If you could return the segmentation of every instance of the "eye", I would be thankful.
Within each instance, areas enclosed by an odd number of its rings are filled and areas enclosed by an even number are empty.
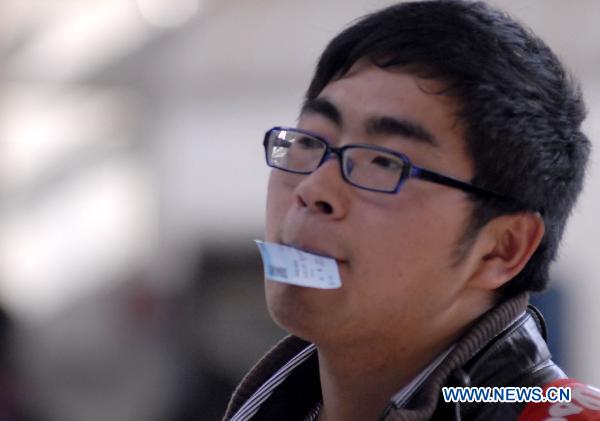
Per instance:
[[[305,136],[296,140],[296,144],[297,144],[304,149],[319,149],[323,148],[323,146],[322,142],[317,139],[310,137]]]
[[[397,159],[383,155],[374,156],[371,162],[373,165],[386,170],[398,172],[402,170],[403,163]]]
[[[279,147],[288,148],[291,146],[291,142],[290,142],[287,140],[279,138],[275,138],[271,140],[273,148],[274,147]]]

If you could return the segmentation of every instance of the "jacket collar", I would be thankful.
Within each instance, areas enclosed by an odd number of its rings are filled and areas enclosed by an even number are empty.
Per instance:
[[[478,379],[471,378],[471,372],[465,369],[471,365],[483,360],[487,350],[496,339],[508,331],[523,318],[530,317],[524,315],[529,299],[528,294],[524,293],[501,303],[483,315],[463,337],[459,339],[450,353],[444,361],[431,375],[418,394],[409,403],[406,408],[397,408],[390,404],[383,414],[382,419],[393,421],[400,420],[426,420],[431,419],[439,402],[441,388],[445,385],[452,384],[459,386],[475,385],[479,383]]]

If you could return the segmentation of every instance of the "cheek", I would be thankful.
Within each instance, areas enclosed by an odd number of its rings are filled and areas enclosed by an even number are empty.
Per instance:
[[[449,254],[447,233],[441,233],[437,223],[422,223],[409,218],[398,221],[398,225],[384,224],[376,221],[386,220],[379,214],[380,218],[374,218],[361,229],[363,240],[357,254],[364,257],[359,258],[352,279],[357,285],[351,294],[358,296],[366,314],[370,314],[382,323],[399,323],[404,320],[420,320],[432,311],[436,311],[445,305],[445,290],[450,293],[447,283],[453,276]]]
[[[394,208],[390,207],[381,212],[382,207],[370,209],[369,217],[354,226],[360,227],[359,246],[366,259],[362,261],[365,277],[377,277],[387,279],[392,283],[396,280],[406,283],[427,283],[442,275],[451,267],[453,252],[460,230],[460,222],[449,213],[441,213],[434,209],[416,206],[415,202],[408,204],[399,204]]]
[[[297,183],[290,179],[296,177],[286,177],[288,174],[273,170],[269,178],[266,207],[265,238],[268,241],[275,241],[279,240],[279,234],[285,216],[293,204],[295,187]]]

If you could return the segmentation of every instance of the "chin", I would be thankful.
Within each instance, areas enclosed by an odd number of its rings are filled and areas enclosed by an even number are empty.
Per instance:
[[[271,281],[265,281],[265,287],[267,306],[270,314],[275,323],[285,330],[294,335],[309,341],[314,341],[319,332],[324,328],[323,323],[327,318],[327,309],[331,307],[324,302],[324,297],[329,291],[292,285]]]

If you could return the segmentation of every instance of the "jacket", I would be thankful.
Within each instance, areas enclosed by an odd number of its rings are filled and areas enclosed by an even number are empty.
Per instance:
[[[542,315],[532,306],[528,306],[528,294],[523,294],[499,304],[480,318],[456,343],[443,361],[427,378],[420,388],[402,408],[397,408],[391,400],[379,419],[389,421],[412,420],[516,420],[527,403],[482,403],[470,402],[448,403],[442,399],[441,392],[443,386],[543,386],[558,379],[566,378],[565,373],[553,362],[545,341],[546,331]],[[321,398],[318,368],[318,358],[315,354],[298,368],[276,388],[251,419],[256,420],[303,420]],[[309,344],[295,336],[288,336],[273,348],[246,376],[234,392],[223,420],[230,420],[255,391],[288,361]]]

